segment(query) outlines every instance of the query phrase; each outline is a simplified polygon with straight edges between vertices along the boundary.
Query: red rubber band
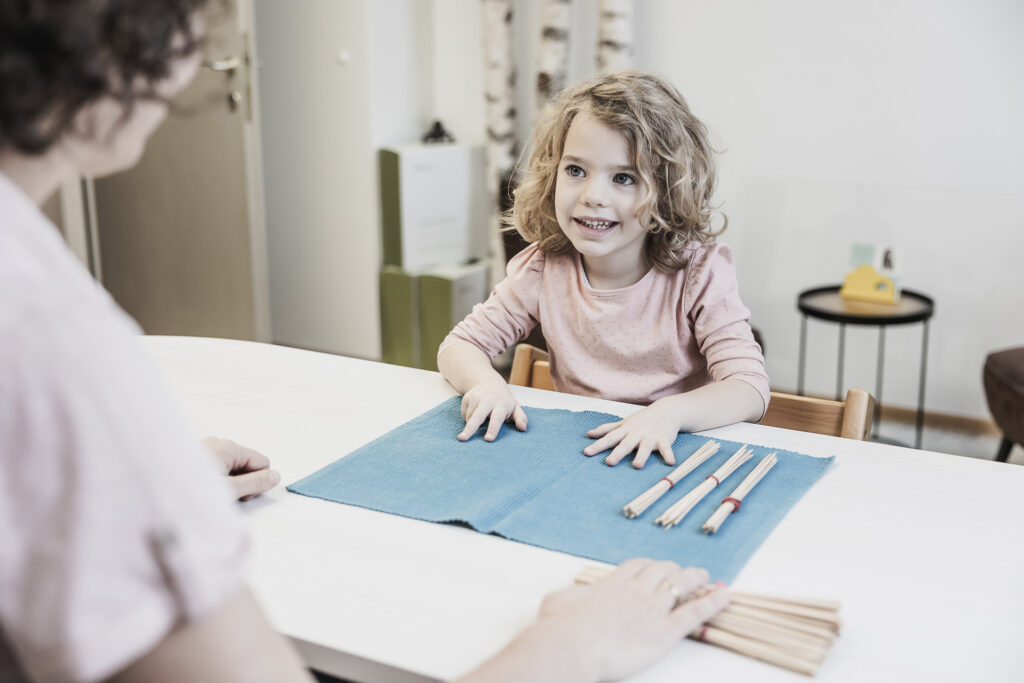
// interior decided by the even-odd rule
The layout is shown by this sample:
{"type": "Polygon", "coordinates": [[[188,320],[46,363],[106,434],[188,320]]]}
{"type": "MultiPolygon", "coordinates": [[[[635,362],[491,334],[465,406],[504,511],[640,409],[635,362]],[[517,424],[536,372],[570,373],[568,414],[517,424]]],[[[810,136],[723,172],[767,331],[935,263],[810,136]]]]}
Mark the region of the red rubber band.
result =
{"type": "Polygon", "coordinates": [[[660,481],[665,481],[669,483],[669,490],[671,490],[674,486],[674,482],[670,479],[667,477],[663,477],[660,481]]]}
{"type": "Polygon", "coordinates": [[[699,635],[699,640],[706,642],[706,634],[710,624],[705,623],[702,628],[699,635]]]}
{"type": "Polygon", "coordinates": [[[706,476],[706,479],[714,479],[716,486],[720,484],[720,482],[717,477],[713,474],[706,476]]]}
{"type": "Polygon", "coordinates": [[[741,500],[731,497],[727,497],[722,500],[722,504],[729,503],[733,504],[734,508],[732,512],[736,512],[739,511],[741,504],[741,500]]]}

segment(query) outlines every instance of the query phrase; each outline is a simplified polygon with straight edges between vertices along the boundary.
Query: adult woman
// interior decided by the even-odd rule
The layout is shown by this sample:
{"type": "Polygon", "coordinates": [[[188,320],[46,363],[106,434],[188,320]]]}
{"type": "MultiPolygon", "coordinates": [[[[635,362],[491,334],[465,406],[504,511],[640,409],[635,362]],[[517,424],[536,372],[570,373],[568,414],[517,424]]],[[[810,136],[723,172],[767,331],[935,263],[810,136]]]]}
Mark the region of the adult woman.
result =
{"type": "MultiPolygon", "coordinates": [[[[239,517],[210,461],[191,437],[133,338],[139,330],[79,266],[37,207],[67,178],[110,173],[133,165],[167,110],[167,101],[187,85],[199,63],[201,0],[0,0],[0,539],[0,679],[161,681],[300,680],[307,676],[292,648],[271,629],[243,583],[248,544],[239,517]]],[[[677,607],[677,597],[695,589],[707,575],[665,563],[633,561],[599,586],[558,593],[547,601],[540,620],[475,675],[479,680],[591,680],[630,673],[669,648],[676,639],[725,604],[723,591],[677,607]]]]}

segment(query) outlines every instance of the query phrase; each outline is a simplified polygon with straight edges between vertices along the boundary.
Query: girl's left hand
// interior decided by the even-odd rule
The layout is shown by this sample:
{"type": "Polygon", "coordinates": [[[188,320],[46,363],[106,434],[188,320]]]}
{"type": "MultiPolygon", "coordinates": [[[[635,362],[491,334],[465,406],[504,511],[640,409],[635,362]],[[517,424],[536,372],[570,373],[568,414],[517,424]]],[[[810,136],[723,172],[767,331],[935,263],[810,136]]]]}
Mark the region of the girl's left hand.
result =
{"type": "Polygon", "coordinates": [[[583,453],[589,457],[613,447],[612,451],[605,459],[606,464],[613,466],[617,464],[631,452],[636,451],[632,466],[639,469],[645,465],[651,453],[656,449],[667,465],[675,465],[675,458],[671,446],[679,432],[680,424],[677,407],[666,401],[660,400],[618,422],[607,423],[589,431],[587,436],[599,439],[584,449],[583,453]]]}

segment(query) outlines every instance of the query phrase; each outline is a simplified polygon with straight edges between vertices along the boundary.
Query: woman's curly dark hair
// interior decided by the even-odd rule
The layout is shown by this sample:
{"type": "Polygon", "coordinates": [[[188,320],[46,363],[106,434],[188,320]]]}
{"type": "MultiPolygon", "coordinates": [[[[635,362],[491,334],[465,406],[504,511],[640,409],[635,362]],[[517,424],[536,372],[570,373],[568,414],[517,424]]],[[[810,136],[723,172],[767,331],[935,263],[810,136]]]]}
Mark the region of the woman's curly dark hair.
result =
{"type": "Polygon", "coordinates": [[[201,41],[195,20],[206,0],[0,0],[0,150],[12,149],[29,154],[41,154],[71,129],[76,114],[86,105],[108,96],[118,99],[128,113],[137,99],[159,98],[153,87],[169,75],[173,62],[196,51],[201,41]]]}

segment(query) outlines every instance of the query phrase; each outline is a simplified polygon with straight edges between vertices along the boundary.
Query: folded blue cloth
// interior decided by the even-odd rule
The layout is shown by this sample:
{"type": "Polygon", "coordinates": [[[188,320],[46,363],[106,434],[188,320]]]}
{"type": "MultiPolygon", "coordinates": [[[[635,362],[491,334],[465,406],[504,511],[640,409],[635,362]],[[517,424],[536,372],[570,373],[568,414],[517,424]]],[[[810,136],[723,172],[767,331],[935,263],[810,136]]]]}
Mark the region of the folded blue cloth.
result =
{"type": "MultiPolygon", "coordinates": [[[[585,457],[581,450],[594,441],[586,436],[587,431],[603,423],[622,419],[611,414],[525,407],[530,425],[525,433],[505,425],[495,442],[483,442],[483,429],[466,443],[455,438],[465,425],[460,413],[460,397],[454,397],[287,488],[300,494],[434,522],[464,522],[480,532],[498,534],[509,539],[615,564],[634,556],[673,560],[681,565],[705,566],[713,580],[731,582],[761,543],[800,497],[819,479],[834,459],[812,457],[792,452],[751,445],[755,455],[698,504],[678,526],[666,530],[652,521],[722,464],[743,444],[723,440],[717,453],[688,476],[637,519],[626,519],[621,508],[672,470],[654,455],[643,470],[635,470],[628,459],[615,468],[604,465],[603,456],[585,457]],[[779,461],[715,535],[703,534],[700,526],[764,456],[775,451],[779,461]]],[[[681,433],[672,446],[679,464],[710,439],[681,433]]]]}

